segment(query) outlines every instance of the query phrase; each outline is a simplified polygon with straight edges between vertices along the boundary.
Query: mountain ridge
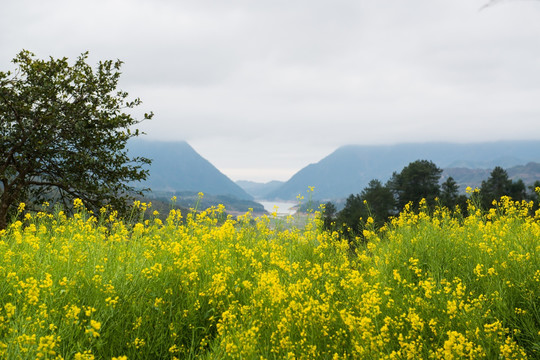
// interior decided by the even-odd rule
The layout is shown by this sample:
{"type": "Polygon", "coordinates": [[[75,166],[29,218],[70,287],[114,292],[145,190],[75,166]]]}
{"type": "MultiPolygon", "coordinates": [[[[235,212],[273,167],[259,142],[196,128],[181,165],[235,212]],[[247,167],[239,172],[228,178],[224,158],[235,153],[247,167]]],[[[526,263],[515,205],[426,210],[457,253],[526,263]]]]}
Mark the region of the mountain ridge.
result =
{"type": "MultiPolygon", "coordinates": [[[[466,188],[469,187],[473,188],[481,186],[481,182],[488,179],[491,173],[492,169],[488,169],[480,168],[474,169],[458,167],[459,168],[444,168],[441,177],[441,182],[451,176],[460,187],[460,192],[464,193],[466,188]]],[[[511,167],[505,169],[510,179],[515,181],[520,179],[527,185],[532,185],[535,181],[540,180],[540,163],[530,162],[524,165],[518,165],[511,167]]]]}
{"type": "Polygon", "coordinates": [[[137,185],[149,187],[154,191],[173,192],[188,191],[201,192],[216,195],[232,196],[244,200],[253,200],[252,196],[245,191],[194,150],[186,141],[164,141],[142,140],[137,139],[129,142],[128,147],[130,156],[141,156],[152,159],[152,164],[148,167],[150,174],[146,181],[137,185]]]}
{"type": "Polygon", "coordinates": [[[299,194],[304,194],[310,185],[315,188],[315,196],[320,199],[327,200],[342,198],[355,193],[360,193],[372,179],[378,179],[385,183],[391,176],[393,172],[398,172],[410,162],[421,159],[433,161],[438,167],[443,168],[459,165],[463,167],[488,169],[498,166],[507,168],[532,162],[540,162],[540,152],[540,141],[499,141],[484,143],[408,143],[392,145],[346,145],[339,148],[316,163],[309,164],[295,174],[279,188],[267,194],[269,199],[293,200],[299,194]]]}

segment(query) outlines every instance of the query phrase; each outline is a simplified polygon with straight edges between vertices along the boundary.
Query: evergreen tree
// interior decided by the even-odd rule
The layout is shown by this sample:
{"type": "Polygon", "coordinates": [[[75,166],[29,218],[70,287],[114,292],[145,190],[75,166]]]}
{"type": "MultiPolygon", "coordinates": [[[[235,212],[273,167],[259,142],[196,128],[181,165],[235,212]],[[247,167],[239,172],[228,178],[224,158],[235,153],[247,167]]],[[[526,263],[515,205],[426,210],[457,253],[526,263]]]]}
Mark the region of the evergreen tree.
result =
{"type": "Polygon", "coordinates": [[[455,180],[450,176],[446,181],[442,183],[441,188],[441,193],[440,200],[442,205],[447,207],[452,210],[458,203],[459,191],[459,187],[455,180]]]}
{"type": "Polygon", "coordinates": [[[360,234],[361,226],[360,219],[365,217],[367,212],[361,198],[357,193],[357,195],[351,194],[346,200],[345,206],[338,214],[336,221],[336,227],[342,230],[343,235],[347,237],[351,241],[360,234]]]}
{"type": "Polygon", "coordinates": [[[375,179],[370,181],[368,187],[364,188],[361,194],[351,195],[347,198],[344,208],[338,214],[336,220],[336,228],[341,230],[344,236],[351,242],[358,237],[362,238],[365,221],[371,216],[374,220],[374,224],[376,228],[382,226],[395,211],[395,202],[392,192],[378,180],[375,179]]]}
{"type": "Polygon", "coordinates": [[[434,206],[435,202],[435,198],[439,197],[440,193],[440,188],[439,181],[442,170],[436,166],[433,162],[426,160],[417,160],[404,167],[400,173],[394,172],[387,185],[394,195],[399,210],[403,209],[406,204],[412,202],[417,206],[421,199],[426,199],[428,206],[434,206]]]}
{"type": "Polygon", "coordinates": [[[480,193],[482,204],[486,210],[491,207],[494,200],[499,200],[502,196],[506,195],[510,195],[511,192],[512,182],[509,178],[507,172],[502,167],[498,166],[492,170],[488,179],[481,182],[480,193]]]}
{"type": "Polygon", "coordinates": [[[527,199],[527,190],[525,185],[522,179],[519,179],[515,181],[512,181],[510,187],[508,195],[514,200],[517,201],[521,201],[527,199]]]}
{"type": "Polygon", "coordinates": [[[362,201],[367,203],[361,206],[367,206],[365,216],[371,216],[375,219],[376,226],[382,226],[395,211],[395,202],[394,197],[391,191],[387,186],[383,186],[379,180],[375,179],[370,181],[367,187],[361,192],[360,197],[362,201]]]}
{"type": "Polygon", "coordinates": [[[540,188],[540,180],[536,180],[533,184],[528,187],[527,199],[530,200],[536,200],[539,198],[540,194],[539,195],[536,191],[537,188],[540,188]]]}
{"type": "Polygon", "coordinates": [[[528,187],[527,198],[528,201],[533,201],[533,208],[531,209],[534,214],[539,208],[540,206],[540,193],[535,191],[537,190],[535,189],[540,188],[540,180],[538,180],[528,187]]]}
{"type": "Polygon", "coordinates": [[[333,203],[329,201],[325,204],[323,213],[322,214],[323,224],[323,228],[326,230],[330,231],[334,230],[335,226],[335,222],[337,213],[337,209],[333,203]]]}

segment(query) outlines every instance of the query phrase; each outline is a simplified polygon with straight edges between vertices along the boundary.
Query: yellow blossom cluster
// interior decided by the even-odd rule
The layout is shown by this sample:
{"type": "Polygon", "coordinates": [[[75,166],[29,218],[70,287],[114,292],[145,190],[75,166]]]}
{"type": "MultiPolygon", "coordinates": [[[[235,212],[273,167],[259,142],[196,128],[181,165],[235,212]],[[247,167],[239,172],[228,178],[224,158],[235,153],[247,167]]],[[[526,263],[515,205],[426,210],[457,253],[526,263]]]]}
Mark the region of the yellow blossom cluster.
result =
{"type": "MultiPolygon", "coordinates": [[[[297,227],[290,222],[278,224],[267,217],[254,218],[248,213],[236,219],[224,214],[223,206],[186,214],[173,209],[165,220],[156,218],[157,212],[133,224],[105,207],[97,216],[86,211],[81,200],[75,201],[76,215],[69,217],[62,213],[26,213],[24,204],[19,205],[19,219],[0,234],[0,359],[180,359],[193,357],[231,359],[540,359],[540,212],[534,212],[535,204],[503,198],[487,213],[470,204],[467,216],[441,208],[414,212],[410,206],[380,230],[366,230],[367,245],[353,248],[336,233],[325,233],[316,214],[297,227]]],[[[151,206],[136,202],[134,211],[145,211],[151,206]]]]}

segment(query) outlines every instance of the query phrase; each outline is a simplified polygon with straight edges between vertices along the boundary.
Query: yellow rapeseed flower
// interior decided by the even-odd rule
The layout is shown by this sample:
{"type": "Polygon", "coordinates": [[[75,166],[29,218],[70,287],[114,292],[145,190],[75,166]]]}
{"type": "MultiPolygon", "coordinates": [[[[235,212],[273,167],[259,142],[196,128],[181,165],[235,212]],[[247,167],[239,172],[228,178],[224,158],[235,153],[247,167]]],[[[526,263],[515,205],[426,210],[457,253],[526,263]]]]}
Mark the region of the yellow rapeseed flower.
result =
{"type": "Polygon", "coordinates": [[[75,209],[81,208],[85,205],[83,205],[83,201],[81,199],[77,198],[76,197],[73,201],[73,204],[75,209]]]}

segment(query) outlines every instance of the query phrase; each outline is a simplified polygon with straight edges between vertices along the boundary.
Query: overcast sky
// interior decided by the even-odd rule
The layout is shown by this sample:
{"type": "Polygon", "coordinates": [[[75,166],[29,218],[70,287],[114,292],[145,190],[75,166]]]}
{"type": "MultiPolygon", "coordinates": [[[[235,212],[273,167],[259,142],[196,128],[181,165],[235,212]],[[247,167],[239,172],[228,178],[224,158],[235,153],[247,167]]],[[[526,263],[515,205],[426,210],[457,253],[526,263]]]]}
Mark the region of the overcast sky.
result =
{"type": "Polygon", "coordinates": [[[42,58],[50,56],[74,58],[84,51],[90,51],[89,63],[116,58],[124,61],[121,88],[145,102],[139,110],[155,112],[154,120],[140,124],[148,139],[187,140],[197,151],[234,180],[286,180],[299,169],[324,157],[341,145],[441,141],[469,142],[508,139],[540,139],[540,1],[496,1],[496,5],[480,10],[487,0],[180,0],[2,0],[0,14],[0,70],[11,69],[10,60],[23,48],[42,58]]]}

